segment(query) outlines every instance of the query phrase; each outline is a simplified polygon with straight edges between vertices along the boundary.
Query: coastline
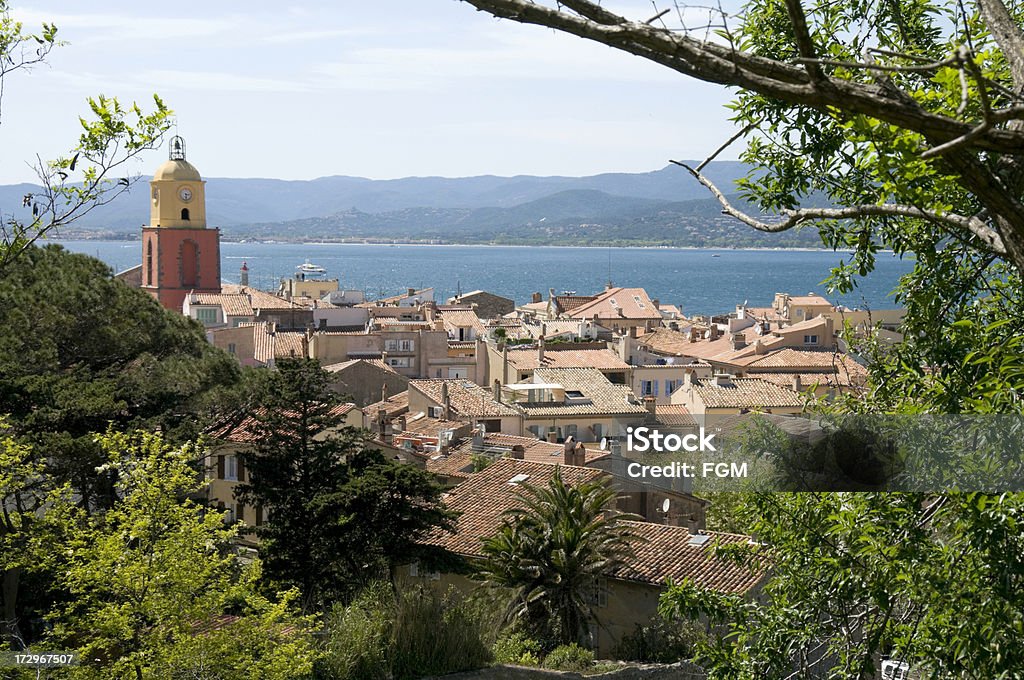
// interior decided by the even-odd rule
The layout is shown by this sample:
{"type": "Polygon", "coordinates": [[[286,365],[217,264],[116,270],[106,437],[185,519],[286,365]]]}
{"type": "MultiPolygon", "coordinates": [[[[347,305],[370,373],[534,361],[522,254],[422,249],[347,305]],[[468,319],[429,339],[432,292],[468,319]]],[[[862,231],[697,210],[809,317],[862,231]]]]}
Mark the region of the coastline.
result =
{"type": "MultiPolygon", "coordinates": [[[[793,247],[739,246],[735,247],[715,246],[617,245],[539,244],[465,243],[452,242],[432,243],[396,241],[392,242],[342,241],[281,241],[272,239],[260,240],[236,240],[222,237],[220,245],[282,245],[316,247],[321,246],[437,247],[484,248],[563,248],[567,249],[624,250],[706,251],[711,252],[802,252],[853,253],[853,249],[839,249],[803,247],[793,247]]],[[[46,241],[55,243],[70,242],[108,242],[141,243],[139,238],[107,238],[51,238],[46,241]]],[[[894,254],[891,249],[884,249],[876,252],[894,254]]]]}

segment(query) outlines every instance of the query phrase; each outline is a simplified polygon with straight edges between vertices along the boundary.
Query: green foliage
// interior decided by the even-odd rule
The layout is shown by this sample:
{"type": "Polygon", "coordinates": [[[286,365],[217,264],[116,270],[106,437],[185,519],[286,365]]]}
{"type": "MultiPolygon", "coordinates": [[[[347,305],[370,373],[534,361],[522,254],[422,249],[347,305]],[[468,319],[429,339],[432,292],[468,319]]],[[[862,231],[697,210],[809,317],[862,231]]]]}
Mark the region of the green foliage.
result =
{"type": "Polygon", "coordinates": [[[626,661],[633,661],[649,663],[672,663],[693,658],[700,644],[706,639],[706,635],[696,624],[665,619],[660,619],[647,626],[637,625],[633,632],[623,636],[613,653],[614,658],[626,661]]]}
{"type": "Polygon", "coordinates": [[[453,516],[440,503],[441,488],[429,473],[385,459],[379,450],[368,448],[364,432],[344,426],[327,374],[314,359],[279,360],[276,371],[267,374],[255,413],[257,440],[252,449],[241,453],[250,478],[237,492],[242,502],[270,509],[269,520],[258,531],[267,579],[280,588],[298,587],[306,611],[321,610],[340,600],[345,600],[369,582],[387,577],[394,565],[420,560],[430,563],[445,556],[420,541],[435,528],[451,529],[453,516]]]}
{"type": "Polygon", "coordinates": [[[185,677],[190,669],[205,668],[213,678],[213,668],[232,669],[222,678],[301,677],[310,671],[315,651],[307,631],[309,621],[290,615],[290,593],[278,605],[254,593],[260,563],[244,567],[228,547],[238,528],[224,526],[221,515],[207,512],[187,497],[200,489],[192,464],[202,454],[192,446],[168,447],[157,435],[109,433],[99,438],[112,469],[117,471],[117,501],[111,509],[88,517],[80,512],[59,554],[54,572],[70,599],[50,615],[53,628],[47,642],[57,648],[77,650],[83,662],[71,672],[74,678],[185,677]],[[233,639],[236,647],[229,659],[213,659],[233,639]],[[266,640],[260,644],[238,647],[237,642],[246,638],[266,640]]]}
{"type": "Polygon", "coordinates": [[[510,593],[505,620],[517,622],[525,632],[542,639],[552,637],[564,645],[582,640],[593,616],[592,593],[602,575],[631,556],[630,532],[609,509],[614,506],[615,491],[604,481],[592,481],[573,486],[566,483],[557,469],[549,485],[542,488],[523,484],[519,493],[522,507],[508,511],[506,519],[495,535],[483,539],[482,550],[485,558],[474,577],[487,585],[505,589],[510,593]]]}
{"type": "Polygon", "coordinates": [[[207,342],[200,325],[161,307],[149,295],[110,278],[110,269],[93,258],[66,252],[58,246],[28,249],[6,268],[0,280],[0,413],[8,413],[14,433],[49,454],[47,473],[56,480],[71,482],[86,508],[109,506],[111,499],[111,476],[95,471],[105,458],[92,433],[105,431],[110,424],[121,430],[160,427],[173,442],[194,438],[215,413],[235,399],[233,388],[241,378],[236,360],[207,342]]]}
{"type": "Polygon", "coordinates": [[[318,675],[336,680],[361,679],[410,678],[446,674],[485,666],[491,661],[489,632],[494,628],[492,618],[480,602],[467,599],[453,591],[442,596],[430,588],[418,585],[403,585],[397,591],[384,581],[368,585],[348,606],[337,605],[327,619],[325,653],[318,667],[318,675]]]}
{"type": "Polygon", "coordinates": [[[584,648],[575,643],[560,645],[547,654],[543,663],[544,668],[562,671],[575,671],[579,672],[587,670],[593,665],[594,655],[592,651],[584,648]]]}
{"type": "MultiPolygon", "coordinates": [[[[853,343],[872,363],[870,391],[864,400],[846,402],[846,409],[915,412],[1022,412],[1020,364],[1024,363],[1024,349],[1016,342],[1024,294],[1018,270],[975,235],[931,220],[887,216],[816,222],[824,245],[854,251],[839,264],[828,281],[832,290],[850,292],[874,267],[876,252],[887,247],[916,264],[895,290],[896,302],[906,306],[905,343],[889,348],[861,338],[853,343]]],[[[738,124],[756,123],[760,133],[750,137],[742,158],[754,167],[740,187],[747,198],[769,212],[825,201],[838,206],[902,204],[941,214],[984,215],[984,203],[968,189],[975,174],[942,159],[928,160],[920,155],[936,141],[868,116],[835,109],[823,111],[743,90],[731,106],[738,124]]],[[[900,71],[886,72],[886,87],[898,87],[924,111],[958,120],[978,120],[981,116],[980,80],[965,76],[967,99],[961,100],[961,70],[952,66],[935,69],[906,68],[944,59],[966,43],[988,83],[985,94],[994,108],[1010,103],[991,82],[1013,87],[1006,61],[992,36],[981,25],[975,7],[915,0],[866,6],[858,3],[811,3],[806,10],[815,53],[840,62],[861,62],[866,49],[891,51],[877,58],[900,71]]],[[[744,49],[771,58],[790,60],[796,56],[792,24],[783,2],[756,0],[746,5],[736,32],[744,49]]],[[[825,65],[830,77],[877,86],[880,73],[868,69],[825,65]]],[[[997,152],[979,161],[998,173],[1004,166],[997,152]]],[[[1021,197],[1019,181],[1009,192],[1021,197]]]]}
{"type": "MultiPolygon", "coordinates": [[[[108,203],[130,188],[137,178],[122,176],[126,165],[144,151],[158,147],[170,124],[171,110],[154,94],[154,110],[148,113],[135,103],[125,107],[116,98],[100,95],[88,100],[91,116],[79,118],[83,130],[76,147],[68,154],[52,161],[39,161],[35,168],[41,186],[26,195],[22,205],[24,216],[13,213],[4,216],[0,231],[0,272],[39,239],[73,222],[96,207],[108,203]]],[[[0,1],[0,93],[5,80],[11,73],[44,63],[52,49],[63,44],[56,39],[57,26],[44,22],[39,33],[26,32],[22,24],[11,19],[7,0],[0,1]]]]}
{"type": "Polygon", "coordinates": [[[494,643],[493,654],[495,663],[525,666],[540,666],[541,644],[537,641],[530,638],[524,633],[517,631],[507,631],[494,643]]]}
{"type": "Polygon", "coordinates": [[[887,656],[905,660],[927,678],[1016,678],[1024,664],[1020,642],[1024,627],[1024,494],[953,494],[939,497],[923,494],[807,493],[803,494],[763,494],[751,497],[752,532],[771,547],[772,572],[759,598],[752,600],[707,590],[692,582],[674,583],[661,599],[661,612],[669,618],[698,619],[726,626],[700,645],[698,660],[717,678],[777,677],[794,672],[805,674],[821,672],[836,678],[859,678],[876,672],[877,658],[887,656]]]}

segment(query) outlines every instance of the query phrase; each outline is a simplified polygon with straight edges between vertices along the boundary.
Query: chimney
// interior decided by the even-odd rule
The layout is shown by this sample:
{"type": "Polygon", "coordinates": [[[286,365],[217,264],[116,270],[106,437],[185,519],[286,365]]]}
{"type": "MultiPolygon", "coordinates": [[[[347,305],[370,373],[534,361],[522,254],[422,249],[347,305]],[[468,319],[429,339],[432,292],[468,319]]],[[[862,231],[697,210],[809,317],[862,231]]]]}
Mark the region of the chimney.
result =
{"type": "Polygon", "coordinates": [[[451,419],[451,407],[448,384],[447,381],[443,381],[441,388],[441,397],[443,413],[443,419],[447,421],[451,419]]]}
{"type": "Polygon", "coordinates": [[[523,446],[519,444],[517,444],[512,447],[510,457],[517,460],[525,460],[525,450],[523,446]]]}
{"type": "Polygon", "coordinates": [[[557,430],[549,430],[546,435],[547,442],[552,443],[557,443],[557,430]]]}
{"type": "Polygon", "coordinates": [[[538,303],[542,302],[543,298],[541,293],[539,292],[534,292],[531,296],[531,303],[538,303]]]}
{"type": "Polygon", "coordinates": [[[575,465],[575,453],[576,443],[574,437],[570,436],[565,439],[563,447],[563,463],[566,465],[575,465]]]}
{"type": "Polygon", "coordinates": [[[656,397],[650,396],[645,396],[643,399],[643,404],[647,410],[647,414],[645,418],[645,424],[652,425],[656,424],[656,404],[657,400],[656,397]]]}
{"type": "Polygon", "coordinates": [[[713,383],[717,386],[722,387],[727,386],[731,384],[731,376],[727,374],[716,374],[713,378],[713,383]]]}
{"type": "Polygon", "coordinates": [[[755,341],[754,346],[754,351],[756,355],[761,355],[767,353],[767,349],[760,338],[755,341]]]}
{"type": "Polygon", "coordinates": [[[660,303],[658,299],[652,299],[652,303],[654,307],[656,310],[660,309],[660,303]]]}
{"type": "Polygon", "coordinates": [[[412,288],[408,288],[407,291],[408,297],[412,297],[416,294],[416,289],[412,288]]]}
{"type": "Polygon", "coordinates": [[[249,267],[248,269],[247,264],[244,260],[240,270],[240,286],[249,286],[249,267]]]}
{"type": "Polygon", "coordinates": [[[386,412],[384,408],[380,408],[377,412],[376,417],[373,423],[372,429],[372,433],[382,436],[386,419],[386,412]]]}
{"type": "Polygon", "coordinates": [[[538,361],[540,365],[543,365],[545,357],[545,339],[543,334],[539,336],[538,351],[538,361]]]}
{"type": "Polygon", "coordinates": [[[407,425],[407,421],[405,415],[398,417],[395,422],[398,432],[402,432],[406,431],[407,425]]]}
{"type": "Polygon", "coordinates": [[[792,387],[793,391],[799,393],[803,391],[802,383],[800,374],[793,374],[792,379],[792,387]]]}
{"type": "Polygon", "coordinates": [[[718,339],[720,336],[720,330],[716,324],[712,323],[709,329],[710,335],[709,339],[713,341],[718,339]]]}
{"type": "Polygon", "coordinates": [[[484,443],[484,426],[479,426],[473,430],[472,441],[472,448],[477,451],[482,450],[484,443]]]}
{"type": "Polygon", "coordinates": [[[746,341],[745,336],[742,332],[732,333],[732,341],[733,349],[737,350],[742,348],[746,346],[746,341]]]}
{"type": "Polygon", "coordinates": [[[636,339],[638,334],[637,331],[637,327],[635,326],[630,326],[629,331],[629,337],[633,339],[636,339]]]}
{"type": "Polygon", "coordinates": [[[501,382],[496,379],[493,382],[493,398],[495,402],[501,403],[501,382]]]}
{"type": "Polygon", "coordinates": [[[582,467],[586,465],[586,450],[583,442],[578,442],[575,448],[574,455],[574,465],[582,467]]]}
{"type": "Polygon", "coordinates": [[[393,428],[391,420],[386,417],[383,424],[382,440],[384,444],[389,445],[393,444],[393,428]]]}

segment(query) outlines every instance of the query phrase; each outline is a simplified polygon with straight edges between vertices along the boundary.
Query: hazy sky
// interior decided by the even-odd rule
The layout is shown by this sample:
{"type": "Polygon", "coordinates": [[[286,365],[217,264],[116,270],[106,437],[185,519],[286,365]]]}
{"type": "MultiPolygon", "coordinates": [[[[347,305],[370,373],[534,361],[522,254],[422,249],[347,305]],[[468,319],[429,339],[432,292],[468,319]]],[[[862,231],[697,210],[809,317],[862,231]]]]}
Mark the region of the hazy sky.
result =
{"type": "MultiPolygon", "coordinates": [[[[133,1],[12,0],[12,13],[29,27],[52,20],[68,45],[52,52],[48,65],[7,78],[0,125],[0,184],[33,180],[28,163],[37,156],[54,157],[74,145],[86,97],[99,93],[147,103],[156,91],[177,114],[179,133],[187,140],[189,157],[205,176],[305,179],[338,174],[385,178],[415,175],[536,174],[582,175],[613,171],[647,171],[663,167],[669,158],[702,158],[730,135],[725,91],[615,50],[538,27],[497,20],[458,0],[341,0],[335,3],[206,0],[155,4],[133,1]]],[[[611,6],[643,20],[651,12],[651,0],[621,0],[611,6]]],[[[164,149],[149,155],[136,170],[147,175],[167,156],[164,149]]]]}

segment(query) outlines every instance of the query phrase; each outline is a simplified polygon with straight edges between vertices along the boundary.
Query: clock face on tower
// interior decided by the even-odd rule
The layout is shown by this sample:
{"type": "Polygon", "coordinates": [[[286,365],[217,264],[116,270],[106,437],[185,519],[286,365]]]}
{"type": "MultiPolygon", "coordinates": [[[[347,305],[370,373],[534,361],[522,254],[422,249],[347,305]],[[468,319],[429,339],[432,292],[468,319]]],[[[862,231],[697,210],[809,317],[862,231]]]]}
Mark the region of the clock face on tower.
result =
{"type": "Polygon", "coordinates": [[[179,191],[179,195],[180,199],[184,202],[190,202],[193,196],[192,190],[188,186],[182,187],[179,191]]]}

